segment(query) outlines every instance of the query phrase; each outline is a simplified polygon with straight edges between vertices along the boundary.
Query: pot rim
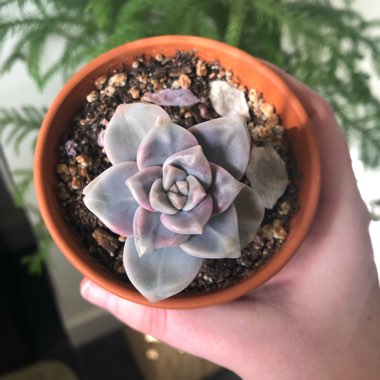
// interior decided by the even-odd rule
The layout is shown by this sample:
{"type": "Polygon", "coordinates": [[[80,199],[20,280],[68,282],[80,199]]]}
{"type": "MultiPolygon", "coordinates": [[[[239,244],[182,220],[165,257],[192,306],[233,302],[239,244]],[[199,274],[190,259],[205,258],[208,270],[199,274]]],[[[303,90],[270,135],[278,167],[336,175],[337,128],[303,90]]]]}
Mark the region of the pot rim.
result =
{"type": "Polygon", "coordinates": [[[321,180],[320,156],[313,129],[306,113],[301,103],[283,81],[266,65],[246,52],[221,42],[206,38],[190,36],[164,35],[164,36],[150,37],[130,42],[110,50],[91,61],[70,78],[58,94],[49,108],[41,127],[36,146],[34,166],[36,195],[41,215],[50,234],[57,245],[71,263],[85,276],[107,290],[121,297],[137,303],[154,307],[176,309],[183,309],[207,306],[227,302],[242,296],[266,282],[282,268],[298,250],[312,223],[318,202],[321,180]],[[48,185],[44,173],[44,155],[45,149],[48,145],[48,133],[55,115],[59,110],[64,100],[78,85],[84,78],[90,76],[97,68],[118,57],[127,50],[130,55],[138,56],[144,47],[157,48],[157,54],[164,45],[178,46],[179,51],[182,44],[187,46],[185,50],[200,48],[206,49],[211,46],[221,52],[226,52],[235,59],[248,60],[256,66],[257,70],[267,76],[271,76],[281,90],[289,95],[296,104],[299,113],[305,121],[304,125],[306,138],[311,158],[310,169],[313,174],[313,180],[310,185],[309,198],[303,214],[302,223],[297,226],[297,234],[291,241],[287,241],[284,245],[258,272],[230,287],[207,294],[193,295],[182,294],[151,304],[136,290],[128,288],[106,276],[100,269],[90,264],[88,260],[77,253],[63,235],[57,222],[58,218],[63,222],[51,204],[48,185]]]}

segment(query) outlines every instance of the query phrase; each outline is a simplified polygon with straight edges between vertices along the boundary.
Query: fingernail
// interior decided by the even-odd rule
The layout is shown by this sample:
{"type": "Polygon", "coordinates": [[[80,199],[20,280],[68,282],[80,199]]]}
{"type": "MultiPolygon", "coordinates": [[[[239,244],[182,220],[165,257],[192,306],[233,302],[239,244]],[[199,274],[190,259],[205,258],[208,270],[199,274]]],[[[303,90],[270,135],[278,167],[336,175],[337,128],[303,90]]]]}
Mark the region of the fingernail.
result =
{"type": "Polygon", "coordinates": [[[88,294],[90,290],[89,291],[90,286],[91,288],[92,282],[86,278],[85,278],[81,281],[80,286],[80,292],[83,298],[87,299],[87,294],[88,294]]]}
{"type": "Polygon", "coordinates": [[[107,308],[108,302],[108,293],[103,289],[91,281],[89,280],[84,280],[81,284],[80,290],[82,297],[91,303],[103,308],[107,308]]]}

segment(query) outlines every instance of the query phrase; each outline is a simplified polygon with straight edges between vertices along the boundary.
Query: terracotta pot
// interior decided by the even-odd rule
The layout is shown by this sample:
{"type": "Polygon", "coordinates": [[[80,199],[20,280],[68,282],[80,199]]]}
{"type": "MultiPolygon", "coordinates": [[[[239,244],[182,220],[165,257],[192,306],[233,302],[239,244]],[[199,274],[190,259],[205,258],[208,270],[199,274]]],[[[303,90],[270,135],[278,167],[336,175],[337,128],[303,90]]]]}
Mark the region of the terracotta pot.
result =
{"type": "Polygon", "coordinates": [[[312,222],[318,201],[320,185],[320,165],[319,154],[312,129],[305,111],[299,101],[278,76],[262,63],[246,53],[223,43],[203,38],[187,36],[161,36],[134,41],[114,49],[93,60],[70,79],[60,92],[49,109],[41,128],[37,144],[35,159],[35,183],[38,201],[42,216],[51,235],[60,249],[72,264],[85,276],[114,294],[137,303],[150,304],[133,287],[122,282],[99,265],[95,265],[69,226],[65,223],[55,188],[55,169],[57,161],[56,148],[64,132],[70,125],[74,117],[84,106],[87,94],[93,90],[94,79],[106,72],[111,66],[119,67],[121,63],[131,64],[135,57],[142,54],[153,55],[160,53],[167,56],[174,55],[177,50],[197,50],[197,54],[206,61],[219,60],[222,66],[230,70],[249,88],[255,88],[263,93],[266,101],[273,104],[287,129],[287,137],[291,144],[301,174],[299,199],[300,210],[292,219],[288,238],[280,251],[253,276],[227,289],[208,294],[198,295],[178,295],[160,302],[151,306],[167,308],[195,308],[225,302],[237,298],[258,287],[280,270],[295,253],[303,240],[312,222]]]}

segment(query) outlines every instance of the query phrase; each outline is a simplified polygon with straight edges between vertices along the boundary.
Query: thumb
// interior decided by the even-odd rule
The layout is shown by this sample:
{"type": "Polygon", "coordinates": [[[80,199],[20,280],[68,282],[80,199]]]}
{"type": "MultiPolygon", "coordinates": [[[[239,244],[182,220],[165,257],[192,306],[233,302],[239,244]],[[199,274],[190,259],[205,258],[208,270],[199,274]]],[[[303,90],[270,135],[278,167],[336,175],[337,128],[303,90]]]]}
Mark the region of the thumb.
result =
{"type": "MultiPolygon", "coordinates": [[[[107,310],[117,318],[132,328],[143,333],[152,335],[158,339],[180,350],[199,356],[226,367],[230,364],[229,368],[237,373],[241,369],[242,353],[252,351],[252,343],[255,339],[252,335],[252,327],[254,323],[254,307],[251,300],[242,300],[227,304],[206,308],[186,310],[177,310],[159,309],[133,303],[111,294],[88,279],[84,279],[81,284],[81,294],[86,300],[95,305],[107,310]],[[250,337],[247,337],[247,331],[250,331],[250,337]]],[[[259,328],[253,330],[260,332],[259,328]]]]}

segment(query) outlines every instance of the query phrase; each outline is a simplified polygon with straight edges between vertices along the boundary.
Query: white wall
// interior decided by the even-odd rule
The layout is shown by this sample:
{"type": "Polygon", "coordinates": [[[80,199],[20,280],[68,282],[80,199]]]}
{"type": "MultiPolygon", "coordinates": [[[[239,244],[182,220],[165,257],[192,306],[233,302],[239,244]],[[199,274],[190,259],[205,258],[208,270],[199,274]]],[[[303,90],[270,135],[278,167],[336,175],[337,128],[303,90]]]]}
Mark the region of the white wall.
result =
{"type": "MultiPolygon", "coordinates": [[[[119,324],[113,318],[101,310],[91,306],[80,298],[78,289],[81,276],[67,261],[56,247],[51,251],[52,263],[49,267],[50,274],[53,282],[59,306],[63,320],[72,341],[77,344],[100,335],[114,328],[119,324]]],[[[58,78],[54,78],[46,89],[41,94],[29,77],[24,66],[20,64],[15,66],[11,72],[0,79],[0,103],[2,107],[18,106],[24,104],[49,105],[62,85],[62,81],[58,78]]],[[[379,172],[373,172],[364,169],[359,161],[354,158],[354,165],[363,198],[368,202],[380,196],[375,190],[374,183],[378,183],[379,177],[379,172]]],[[[12,169],[25,167],[29,167],[32,161],[32,152],[27,148],[30,144],[25,144],[19,157],[8,147],[4,147],[6,155],[12,169]]],[[[380,3],[372,0],[361,0],[356,2],[356,7],[368,18],[380,18],[380,3]]],[[[380,222],[373,222],[370,227],[374,246],[377,253],[378,267],[380,267],[380,222]]],[[[379,78],[373,77],[373,84],[374,88],[380,89],[379,78]]],[[[35,204],[35,198],[32,191],[29,195],[30,201],[35,204]]],[[[3,47],[3,52],[7,51],[10,45],[3,47]]]]}

